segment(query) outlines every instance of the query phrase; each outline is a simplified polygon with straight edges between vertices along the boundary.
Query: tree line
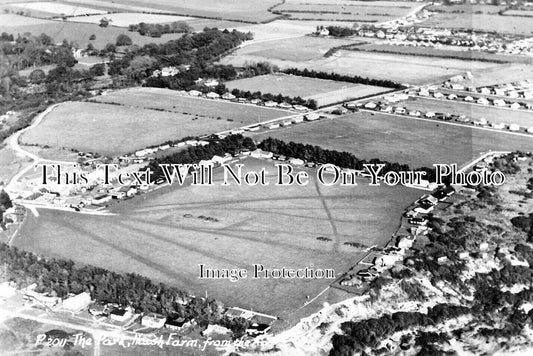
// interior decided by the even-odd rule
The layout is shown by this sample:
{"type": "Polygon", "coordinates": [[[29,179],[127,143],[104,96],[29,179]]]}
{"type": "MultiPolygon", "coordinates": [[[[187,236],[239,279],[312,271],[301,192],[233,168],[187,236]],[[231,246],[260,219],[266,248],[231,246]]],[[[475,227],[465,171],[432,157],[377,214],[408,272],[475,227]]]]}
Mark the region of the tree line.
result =
{"type": "Polygon", "coordinates": [[[175,33],[189,33],[193,32],[192,27],[188,25],[185,21],[176,21],[171,23],[165,24],[150,24],[142,22],[138,24],[133,24],[129,25],[128,30],[132,32],[138,32],[141,36],[160,37],[164,34],[175,33]]]}
{"type": "Polygon", "coordinates": [[[290,68],[282,71],[285,73],[289,74],[305,77],[339,81],[361,84],[377,86],[392,88],[396,89],[400,89],[404,88],[402,84],[391,81],[390,80],[374,79],[366,77],[345,75],[334,73],[323,72],[319,72],[314,70],[310,70],[306,68],[302,70],[295,68],[290,68]]]}
{"type": "Polygon", "coordinates": [[[162,164],[196,164],[203,160],[208,160],[216,155],[223,156],[225,153],[234,154],[238,153],[244,149],[252,150],[256,148],[255,144],[251,138],[239,135],[230,135],[221,139],[214,135],[208,138],[209,145],[190,147],[186,149],[164,157],[156,158],[150,162],[146,169],[150,169],[152,172],[152,180],[156,181],[160,178],[164,178],[164,174],[160,166],[162,164]]]}
{"type": "MultiPolygon", "coordinates": [[[[328,163],[333,164],[341,168],[348,168],[358,170],[364,170],[364,164],[384,164],[385,166],[380,173],[384,174],[390,171],[398,172],[401,171],[409,171],[410,169],[407,164],[394,163],[377,159],[366,160],[358,158],[353,154],[348,152],[341,152],[334,150],[323,149],[322,147],[299,143],[291,142],[287,143],[281,140],[269,137],[261,142],[258,147],[264,150],[277,154],[300,159],[306,161],[324,164],[328,163]]],[[[426,172],[425,178],[430,181],[435,181],[435,172],[434,168],[422,167],[416,170],[426,172]]]]}

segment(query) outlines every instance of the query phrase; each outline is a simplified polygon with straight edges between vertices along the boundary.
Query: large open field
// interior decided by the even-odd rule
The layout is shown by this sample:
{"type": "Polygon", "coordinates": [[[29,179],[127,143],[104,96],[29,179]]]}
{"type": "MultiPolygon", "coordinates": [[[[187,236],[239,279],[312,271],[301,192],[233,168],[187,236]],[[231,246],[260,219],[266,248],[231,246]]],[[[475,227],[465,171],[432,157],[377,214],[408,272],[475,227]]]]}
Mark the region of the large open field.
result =
{"type": "Polygon", "coordinates": [[[276,4],[278,0],[249,0],[245,1],[237,0],[227,0],[221,5],[220,1],[212,0],[204,0],[200,2],[184,0],[158,0],[154,1],[144,0],[116,0],[111,3],[100,0],[69,0],[68,2],[87,6],[96,7],[107,8],[111,6],[117,10],[128,11],[140,11],[137,9],[150,9],[150,12],[168,12],[190,16],[210,17],[219,19],[258,22],[266,21],[275,17],[272,13],[268,12],[268,8],[276,4]]]}
{"type": "MultiPolygon", "coordinates": [[[[100,96],[93,98],[97,101],[103,103],[116,103],[132,107],[151,109],[161,109],[181,114],[189,114],[216,119],[219,117],[223,120],[231,120],[241,126],[272,119],[293,114],[293,112],[279,109],[275,109],[251,105],[241,104],[220,100],[215,100],[185,96],[176,91],[168,89],[152,88],[143,88],[139,87],[112,92],[104,96],[100,96]]],[[[209,132],[217,132],[213,130],[209,132]]]]}
{"type": "Polygon", "coordinates": [[[61,104],[46,117],[40,125],[24,134],[22,138],[23,143],[45,145],[57,148],[74,148],[79,150],[99,152],[105,154],[118,155],[134,151],[148,146],[186,137],[214,133],[258,122],[285,116],[291,113],[287,111],[233,103],[181,96],[169,90],[140,88],[117,92],[99,98],[102,103],[84,102],[72,102],[61,104]],[[107,103],[118,103],[121,105],[112,105],[107,103]]]}
{"type": "MultiPolygon", "coordinates": [[[[198,114],[185,114],[181,112],[167,112],[140,108],[98,103],[76,102],[61,104],[49,114],[40,125],[24,134],[22,138],[22,143],[31,144],[47,145],[56,148],[73,148],[83,151],[92,151],[112,155],[119,155],[162,143],[168,140],[174,140],[189,136],[194,136],[222,131],[243,125],[236,116],[234,121],[198,114]]],[[[219,107],[220,115],[227,117],[228,111],[224,116],[223,109],[219,107]]],[[[215,107],[210,111],[214,114],[215,107]]],[[[238,108],[233,109],[238,113],[238,108]]]]}
{"type": "MultiPolygon", "coordinates": [[[[300,51],[299,44],[300,38],[291,39],[293,45],[291,49],[279,52],[275,49],[267,51],[259,44],[258,48],[253,44],[245,47],[224,58],[221,62],[241,66],[247,61],[268,61],[282,68],[292,67],[313,69],[321,71],[334,72],[395,81],[403,83],[416,84],[432,81],[437,82],[457,74],[464,74],[467,70],[475,73],[485,71],[489,68],[495,68],[499,66],[495,63],[477,62],[471,62],[462,60],[413,56],[407,55],[388,54],[353,51],[340,51],[330,57],[298,58],[300,51]]],[[[310,53],[304,47],[303,53],[310,53]]]]}
{"type": "Polygon", "coordinates": [[[405,117],[390,116],[377,113],[373,115],[367,112],[361,112],[330,120],[326,120],[298,125],[285,129],[274,130],[257,135],[253,138],[259,140],[270,136],[284,140],[316,145],[326,148],[350,152],[361,158],[367,159],[378,158],[393,162],[408,163],[412,169],[422,166],[430,166],[436,163],[456,163],[461,165],[476,157],[481,153],[490,150],[530,150],[533,146],[533,138],[479,130],[464,126],[454,126],[435,121],[416,120],[405,117]]]}
{"type": "Polygon", "coordinates": [[[533,21],[529,17],[505,16],[489,14],[465,13],[455,14],[457,13],[438,13],[431,17],[423,23],[425,26],[446,28],[469,29],[488,32],[492,31],[526,35],[531,35],[533,32],[533,21]]]}
{"type": "Polygon", "coordinates": [[[237,80],[225,83],[230,90],[235,88],[247,91],[261,91],[262,93],[281,94],[294,97],[299,96],[305,99],[315,99],[320,107],[331,104],[363,97],[387,91],[391,89],[381,87],[362,85],[344,82],[286,75],[264,75],[256,77],[237,80]]]}
{"type": "Polygon", "coordinates": [[[419,110],[423,112],[428,111],[464,115],[474,120],[484,118],[491,122],[509,124],[517,124],[523,127],[533,127],[533,112],[524,110],[512,110],[499,108],[492,106],[484,106],[475,104],[471,104],[455,100],[437,100],[417,97],[397,104],[411,110],[419,110]]]}
{"type": "MultiPolygon", "coordinates": [[[[198,280],[199,263],[211,268],[250,268],[255,263],[271,268],[301,268],[307,266],[318,268],[333,268],[338,274],[355,264],[361,251],[343,244],[348,241],[372,245],[386,242],[396,229],[403,209],[420,195],[420,191],[402,187],[369,187],[364,180],[354,187],[327,187],[315,184],[313,179],[304,187],[259,186],[220,186],[221,173],[219,169],[215,173],[215,186],[170,187],[121,203],[115,210],[118,216],[102,217],[41,210],[39,218],[30,217],[15,241],[15,246],[52,256],[72,259],[77,262],[92,264],[122,272],[136,272],[195,293],[220,299],[229,305],[236,305],[279,315],[286,319],[290,312],[303,305],[307,295],[314,296],[327,287],[331,280],[313,280],[247,279],[232,283],[226,280],[198,280]],[[197,217],[202,215],[217,218],[217,222],[207,222],[197,217]],[[320,235],[332,240],[328,242],[316,240],[320,235]]],[[[245,169],[257,171],[264,167],[269,171],[268,179],[273,179],[274,167],[271,163],[245,159],[245,169]]],[[[310,170],[310,176],[314,177],[314,171],[310,170]]]]}

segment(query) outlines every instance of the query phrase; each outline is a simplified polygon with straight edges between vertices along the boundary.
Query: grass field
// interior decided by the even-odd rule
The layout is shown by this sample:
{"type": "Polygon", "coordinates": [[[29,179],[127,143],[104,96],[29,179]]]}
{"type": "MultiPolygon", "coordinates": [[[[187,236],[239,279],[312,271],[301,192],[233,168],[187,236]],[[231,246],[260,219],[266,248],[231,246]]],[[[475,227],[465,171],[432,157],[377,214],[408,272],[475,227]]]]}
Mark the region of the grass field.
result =
{"type": "Polygon", "coordinates": [[[12,14],[2,14],[0,17],[0,32],[6,32],[14,35],[21,34],[28,32],[34,35],[39,35],[45,33],[52,37],[55,43],[61,43],[64,39],[74,42],[79,48],[85,48],[88,43],[92,43],[95,48],[102,49],[108,43],[114,43],[118,35],[122,34],[126,34],[132,39],[133,43],[141,46],[148,43],[163,43],[173,39],[181,38],[182,34],[166,34],[159,38],[154,38],[147,36],[142,36],[135,32],[130,32],[123,28],[113,27],[102,28],[94,24],[78,23],[65,21],[55,21],[25,17],[12,14]],[[96,40],[88,41],[91,34],[96,36],[96,40]]]}
{"type": "Polygon", "coordinates": [[[408,163],[412,169],[422,166],[430,166],[436,163],[455,163],[462,165],[480,154],[489,150],[530,150],[533,145],[533,138],[513,136],[502,133],[483,131],[467,127],[447,125],[436,121],[422,121],[376,113],[372,115],[366,111],[341,117],[333,120],[323,120],[316,122],[297,125],[287,129],[282,129],[254,135],[254,139],[260,140],[270,136],[284,140],[315,145],[330,149],[350,152],[361,158],[367,159],[378,158],[393,162],[408,163]]]}
{"type": "Polygon", "coordinates": [[[56,16],[70,16],[93,15],[104,14],[108,13],[105,11],[88,7],[69,5],[56,2],[26,2],[22,3],[13,3],[9,6],[16,11],[24,11],[24,13],[31,13],[36,12],[43,13],[47,13],[51,15],[51,17],[56,16]]]}
{"type": "Polygon", "coordinates": [[[299,96],[305,99],[315,99],[320,107],[327,105],[383,92],[389,90],[388,88],[355,84],[351,83],[286,75],[265,75],[256,77],[237,80],[225,83],[229,90],[236,88],[247,91],[261,91],[262,93],[281,94],[294,97],[299,96]]]}
{"type": "MultiPolygon", "coordinates": [[[[133,88],[112,92],[104,96],[95,97],[95,100],[102,103],[117,103],[132,107],[168,110],[180,114],[190,114],[215,119],[219,117],[223,120],[232,120],[241,126],[289,115],[294,113],[286,110],[268,108],[252,105],[239,104],[221,100],[215,100],[185,96],[176,91],[168,89],[150,88],[133,88]]],[[[213,130],[209,132],[217,132],[213,130]]]]}
{"type": "MultiPolygon", "coordinates": [[[[226,303],[287,317],[290,312],[303,305],[306,295],[315,296],[332,281],[323,279],[307,280],[246,279],[234,283],[224,280],[198,280],[198,264],[203,263],[212,268],[251,268],[252,264],[259,263],[272,268],[300,268],[312,265],[316,268],[333,268],[339,274],[354,264],[361,252],[342,244],[347,241],[360,242],[369,245],[386,242],[397,227],[401,211],[420,195],[420,191],[402,187],[369,187],[365,181],[354,187],[327,187],[316,185],[313,178],[307,186],[257,186],[220,186],[221,173],[219,169],[215,173],[215,186],[171,187],[120,204],[115,210],[119,215],[111,217],[81,215],[43,210],[38,220],[32,216],[22,229],[15,241],[15,246],[56,257],[62,257],[123,272],[135,272],[177,286],[201,296],[205,293],[226,303]],[[220,221],[209,223],[197,218],[202,215],[215,218],[220,221]],[[320,236],[329,237],[333,241],[327,242],[316,240],[320,236]]],[[[268,162],[245,159],[245,169],[257,171],[265,166],[269,174],[268,179],[273,179],[274,167],[268,162]]],[[[309,171],[314,178],[314,171],[309,171]]]]}
{"type": "Polygon", "coordinates": [[[533,127],[533,112],[524,110],[510,110],[498,108],[491,106],[474,105],[456,100],[436,100],[417,97],[397,104],[396,105],[402,106],[410,110],[419,110],[425,112],[429,111],[462,115],[465,115],[473,120],[477,119],[484,118],[491,122],[509,124],[517,124],[523,127],[533,127]]]}
{"type": "Polygon", "coordinates": [[[99,152],[103,154],[118,155],[144,148],[150,145],[156,145],[169,140],[174,140],[189,136],[193,136],[212,133],[229,129],[243,125],[237,120],[231,122],[224,119],[218,120],[212,117],[199,116],[174,112],[164,112],[133,107],[129,107],[96,103],[78,102],[73,102],[60,105],[46,117],[40,125],[24,134],[22,138],[22,143],[31,144],[47,145],[56,148],[73,148],[83,151],[99,152]]]}
{"type": "Polygon", "coordinates": [[[404,55],[376,53],[356,51],[339,51],[336,55],[326,58],[306,59],[298,57],[301,52],[310,53],[306,48],[300,49],[299,45],[300,37],[288,41],[292,41],[293,47],[279,52],[275,48],[268,51],[262,48],[255,52],[252,45],[243,48],[224,58],[221,62],[225,64],[233,64],[241,67],[246,61],[268,61],[282,68],[296,67],[301,69],[305,68],[351,75],[396,81],[401,83],[418,84],[433,81],[437,82],[457,74],[463,74],[467,71],[471,71],[475,75],[479,72],[483,72],[490,68],[498,68],[497,63],[473,62],[453,59],[437,58],[404,55]]]}
{"type": "Polygon", "coordinates": [[[277,0],[249,0],[245,1],[237,0],[225,0],[223,4],[219,1],[215,0],[205,0],[198,2],[183,0],[157,0],[153,1],[145,0],[115,0],[110,5],[107,1],[97,0],[70,0],[69,3],[74,3],[88,6],[106,8],[110,6],[118,10],[127,11],[140,11],[137,9],[150,9],[150,12],[169,12],[183,15],[192,16],[210,17],[220,19],[256,22],[268,21],[276,16],[266,10],[277,3],[277,0]]]}
{"type": "Polygon", "coordinates": [[[138,24],[142,22],[147,23],[157,23],[161,24],[179,21],[193,20],[194,18],[189,17],[159,14],[128,13],[114,13],[116,14],[97,15],[69,18],[68,21],[86,23],[99,24],[101,19],[105,17],[107,19],[111,21],[110,23],[112,26],[127,27],[131,24],[138,24]]]}
{"type": "Polygon", "coordinates": [[[424,22],[424,26],[446,28],[457,28],[470,29],[487,32],[494,31],[525,35],[531,35],[533,32],[533,21],[529,17],[504,16],[489,14],[466,13],[467,12],[458,14],[452,13],[439,13],[434,15],[424,22]]]}

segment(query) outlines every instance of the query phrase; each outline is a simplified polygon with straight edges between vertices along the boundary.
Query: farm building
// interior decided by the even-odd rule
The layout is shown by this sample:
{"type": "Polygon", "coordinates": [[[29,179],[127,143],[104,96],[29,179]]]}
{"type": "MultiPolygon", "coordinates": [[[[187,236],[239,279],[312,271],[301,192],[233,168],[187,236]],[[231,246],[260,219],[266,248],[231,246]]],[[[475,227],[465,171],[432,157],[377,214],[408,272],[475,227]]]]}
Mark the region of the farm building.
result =
{"type": "Polygon", "coordinates": [[[250,156],[256,158],[271,158],[273,157],[273,153],[272,152],[264,151],[260,149],[256,149],[250,153],[250,156]]]}
{"type": "Polygon", "coordinates": [[[509,106],[512,109],[517,109],[521,108],[521,105],[519,103],[515,102],[513,103],[509,106]]]}
{"type": "Polygon", "coordinates": [[[165,324],[166,319],[163,315],[155,313],[151,313],[142,317],[141,321],[141,325],[152,328],[160,328],[164,326],[165,324]]]}
{"type": "Polygon", "coordinates": [[[128,307],[124,308],[119,307],[112,310],[109,314],[111,319],[118,322],[124,322],[128,320],[132,315],[133,317],[132,309],[128,307]]]}
{"type": "Polygon", "coordinates": [[[305,162],[303,160],[296,158],[291,158],[290,160],[289,158],[289,163],[293,165],[303,165],[305,162]]]}
{"type": "Polygon", "coordinates": [[[296,116],[298,117],[294,117],[292,120],[292,122],[296,124],[296,123],[300,123],[304,121],[304,117],[302,116],[296,116]]]}
{"type": "Polygon", "coordinates": [[[62,307],[66,310],[72,312],[77,312],[82,310],[88,307],[91,303],[91,297],[89,293],[85,292],[69,297],[68,298],[63,300],[62,307]]]}
{"type": "Polygon", "coordinates": [[[308,121],[313,121],[319,119],[319,114],[314,113],[310,113],[306,115],[305,114],[305,119],[308,121]]]}
{"type": "Polygon", "coordinates": [[[210,99],[216,99],[220,98],[220,95],[214,92],[210,92],[206,94],[206,97],[210,99]]]}
{"type": "Polygon", "coordinates": [[[511,131],[518,131],[520,130],[520,126],[516,124],[513,124],[509,125],[508,129],[511,131]]]}
{"type": "Polygon", "coordinates": [[[485,98],[479,98],[476,102],[477,104],[488,105],[489,103],[489,101],[485,98]]]}
{"type": "Polygon", "coordinates": [[[174,331],[179,331],[191,325],[193,321],[194,320],[189,320],[188,322],[185,318],[181,317],[179,318],[174,319],[170,320],[167,320],[164,325],[166,329],[167,328],[174,331]]]}
{"type": "Polygon", "coordinates": [[[203,94],[199,91],[195,90],[192,90],[187,93],[191,96],[200,96],[203,94]]]}

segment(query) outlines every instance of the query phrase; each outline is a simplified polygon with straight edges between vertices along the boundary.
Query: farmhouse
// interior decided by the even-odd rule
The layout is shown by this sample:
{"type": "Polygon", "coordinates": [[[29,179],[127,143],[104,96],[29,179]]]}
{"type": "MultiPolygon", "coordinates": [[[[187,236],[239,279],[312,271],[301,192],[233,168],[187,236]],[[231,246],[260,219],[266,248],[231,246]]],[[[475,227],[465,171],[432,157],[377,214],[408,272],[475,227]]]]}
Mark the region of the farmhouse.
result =
{"type": "Polygon", "coordinates": [[[292,122],[296,124],[296,123],[300,123],[304,121],[304,117],[302,116],[296,116],[298,117],[294,117],[292,120],[292,122]]]}
{"type": "Polygon", "coordinates": [[[200,96],[203,94],[199,91],[195,90],[192,90],[187,93],[191,96],[200,96]]]}
{"type": "Polygon", "coordinates": [[[214,92],[210,92],[206,94],[206,97],[210,99],[216,99],[220,98],[220,95],[214,92]]]}
{"type": "Polygon", "coordinates": [[[509,106],[512,109],[520,109],[521,107],[521,105],[519,103],[515,102],[513,103],[509,106]]]}
{"type": "Polygon", "coordinates": [[[369,102],[365,104],[364,107],[368,109],[374,109],[378,106],[373,102],[369,102]]]}
{"type": "Polygon", "coordinates": [[[234,95],[230,93],[225,93],[222,95],[222,99],[228,100],[232,100],[236,98],[235,95],[234,95]]]}
{"type": "Polygon", "coordinates": [[[479,98],[476,102],[478,103],[476,104],[488,105],[489,103],[489,101],[485,98],[479,98]]]}
{"type": "Polygon", "coordinates": [[[520,126],[516,124],[513,124],[509,125],[508,129],[511,131],[518,131],[520,130],[520,126]]]}
{"type": "Polygon", "coordinates": [[[493,103],[495,106],[499,106],[500,107],[506,106],[506,102],[502,99],[497,99],[493,101],[493,103]]]}
{"type": "Polygon", "coordinates": [[[300,159],[296,158],[291,158],[290,160],[289,158],[289,163],[293,165],[303,165],[304,163],[304,161],[300,159]]]}
{"type": "Polygon", "coordinates": [[[179,331],[191,325],[193,320],[190,320],[188,322],[185,318],[181,317],[180,318],[172,319],[173,320],[168,320],[165,322],[164,327],[174,331],[179,331]]]}
{"type": "Polygon", "coordinates": [[[109,313],[110,318],[115,321],[123,323],[133,316],[132,309],[129,307],[123,308],[119,307],[114,309],[109,313]]]}

